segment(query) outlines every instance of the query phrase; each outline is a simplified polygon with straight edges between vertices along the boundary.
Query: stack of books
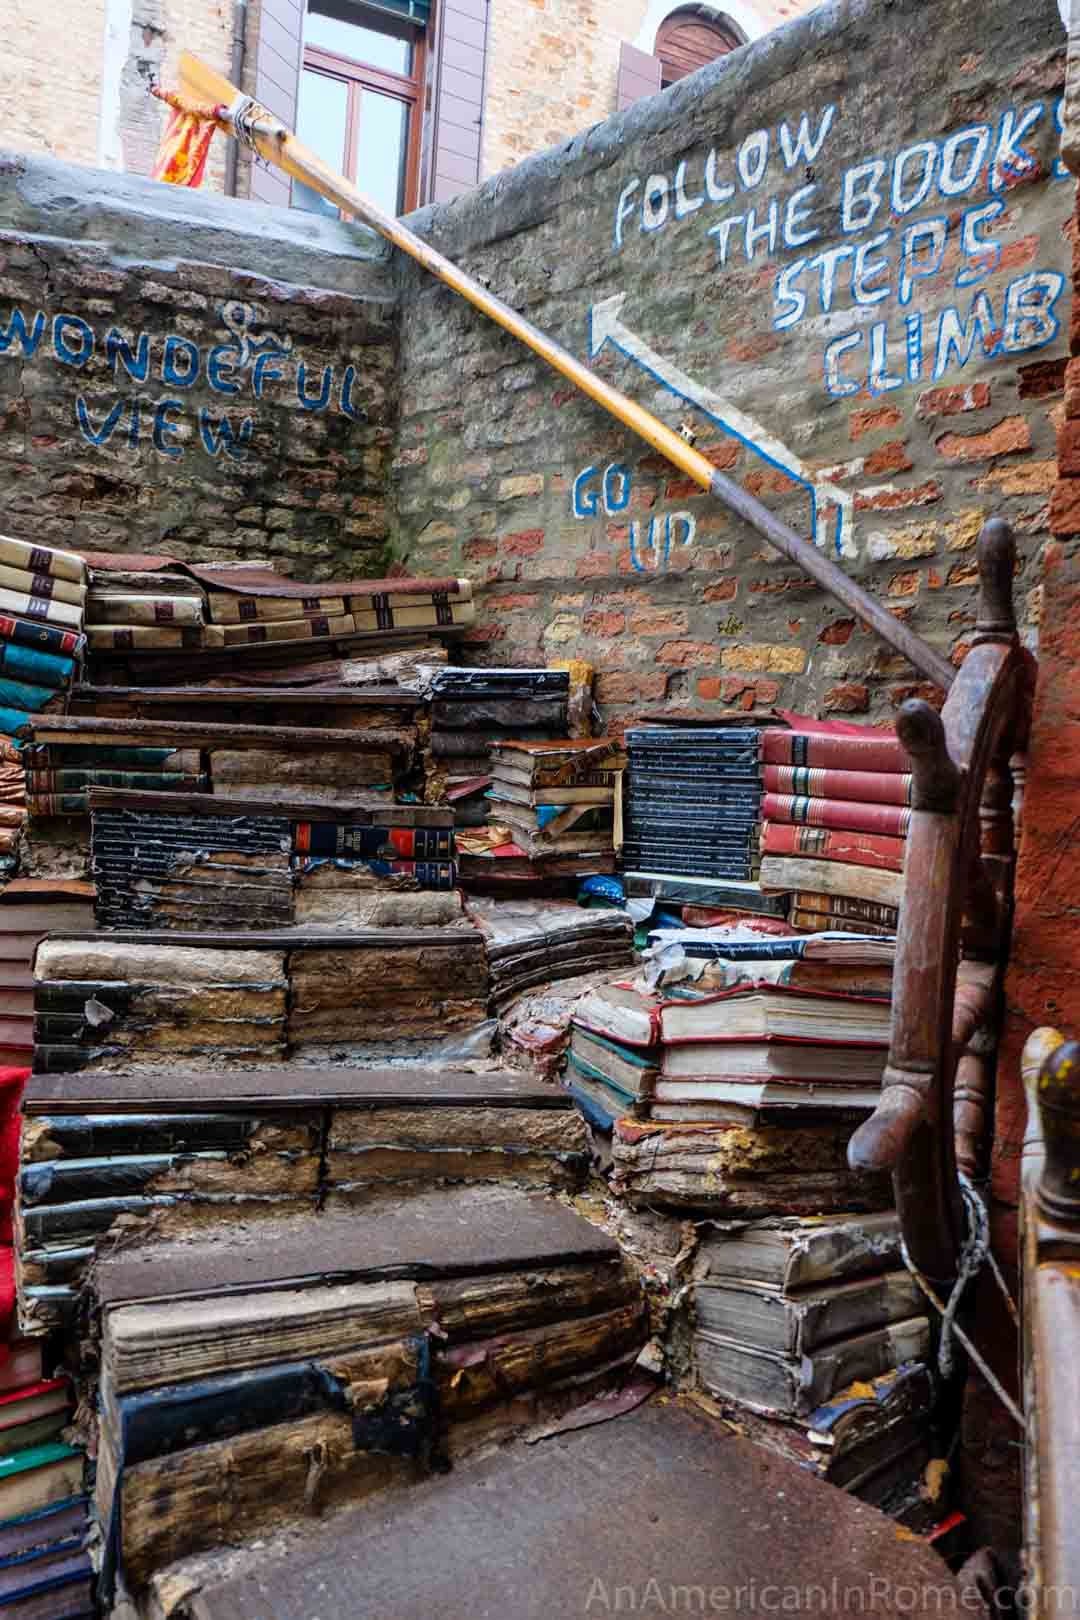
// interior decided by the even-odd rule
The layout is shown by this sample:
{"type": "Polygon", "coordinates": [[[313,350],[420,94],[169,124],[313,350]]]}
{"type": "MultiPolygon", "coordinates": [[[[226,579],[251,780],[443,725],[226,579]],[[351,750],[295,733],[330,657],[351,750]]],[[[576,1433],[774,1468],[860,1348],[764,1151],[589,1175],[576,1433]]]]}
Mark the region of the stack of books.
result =
{"type": "Polygon", "coordinates": [[[127,1256],[115,1251],[95,1268],[93,1307],[101,1319],[97,1512],[106,1540],[105,1588],[117,1566],[134,1591],[178,1558],[270,1531],[282,1524],[417,1478],[516,1428],[555,1418],[626,1377],[648,1333],[640,1285],[605,1233],[582,1234],[580,1219],[552,1200],[524,1198],[481,1186],[405,1199],[388,1220],[385,1205],[311,1218],[216,1230],[212,1239],[162,1244],[127,1256]]]}
{"type": "Polygon", "coordinates": [[[87,638],[91,654],[172,654],[239,651],[266,646],[300,647],[431,631],[459,632],[475,621],[475,611],[470,582],[458,579],[357,581],[316,585],[293,582],[261,567],[129,569],[100,566],[106,559],[96,559],[87,606],[87,638]]]}
{"type": "Polygon", "coordinates": [[[43,1340],[18,1337],[6,1347],[6,1357],[0,1364],[0,1597],[7,1612],[14,1616],[62,1616],[88,1620],[94,1613],[94,1574],[88,1550],[88,1504],[83,1487],[85,1459],[82,1451],[61,1438],[73,1415],[70,1389],[66,1379],[44,1377],[43,1340]]]}
{"type": "Polygon", "coordinates": [[[869,733],[864,737],[769,730],[762,739],[764,781],[761,888],[793,896],[790,920],[797,927],[812,932],[838,928],[888,935],[896,931],[903,887],[903,867],[909,826],[911,781],[907,756],[895,735],[869,733]]]}
{"type": "Polygon", "coordinates": [[[0,1065],[27,1069],[33,1061],[34,996],[32,958],[39,940],[49,931],[59,929],[81,930],[93,927],[92,886],[81,882],[52,883],[33,879],[17,879],[0,889],[0,1065]]]}
{"type": "Polygon", "coordinates": [[[621,830],[622,775],[627,756],[616,739],[536,741],[515,739],[492,744],[488,823],[508,827],[513,845],[537,863],[562,856],[613,858],[621,830]]]}
{"type": "Polygon", "coordinates": [[[390,804],[365,810],[358,809],[339,819],[296,817],[291,828],[293,866],[298,882],[296,920],[300,923],[345,922],[355,902],[350,897],[368,895],[373,887],[454,891],[457,879],[454,815],[448,806],[390,804]]]}
{"type": "Polygon", "coordinates": [[[923,1295],[901,1262],[898,1217],[891,1211],[878,1214],[804,1218],[781,1216],[707,1232],[698,1243],[693,1298],[693,1354],[698,1381],[713,1396],[768,1419],[751,1429],[751,1437],[853,1494],[882,1508],[915,1496],[937,1447],[933,1423],[935,1387],[927,1362],[931,1343],[923,1295]]]}
{"type": "Polygon", "coordinates": [[[102,786],[188,794],[210,792],[233,799],[278,802],[285,798],[330,808],[350,808],[360,801],[393,798],[394,783],[407,767],[416,745],[415,727],[327,729],[206,722],[29,716],[24,750],[29,784],[39,781],[80,784],[36,800],[43,815],[87,815],[89,791],[102,786]]]}
{"type": "Polygon", "coordinates": [[[701,906],[728,911],[782,915],[787,906],[763,896],[756,881],[761,794],[760,754],[762,730],[749,727],[695,728],[651,725],[629,729],[625,735],[629,759],[626,781],[623,859],[627,897],[651,897],[671,905],[701,906]]]}
{"type": "Polygon", "coordinates": [[[554,900],[469,900],[469,912],[485,937],[490,971],[493,1010],[500,1011],[524,991],[536,985],[619,967],[629,968],[634,961],[632,921],[622,910],[584,910],[571,903],[554,900]]]}
{"type": "Polygon", "coordinates": [[[96,887],[95,922],[100,929],[152,929],[210,933],[216,929],[291,927],[295,919],[289,845],[293,826],[287,815],[241,800],[94,787],[90,792],[91,832],[91,868],[96,887]]]}
{"type": "Polygon", "coordinates": [[[116,1071],[136,1063],[149,1070],[182,1063],[191,1070],[219,1072],[224,1064],[255,1068],[282,1063],[291,1052],[312,1063],[335,1054],[373,1059],[431,1049],[434,1043],[483,1023],[488,1016],[489,974],[483,939],[475,928],[437,926],[432,928],[372,928],[357,932],[273,930],[174,935],[162,931],[51,936],[40,944],[35,955],[35,1066],[38,1072],[116,1071]]]}
{"type": "Polygon", "coordinates": [[[207,1076],[178,1067],[155,1074],[151,1083],[136,1068],[117,1074],[34,1075],[26,1087],[18,1180],[18,1295],[25,1328],[40,1334],[73,1322],[95,1250],[111,1229],[123,1230],[126,1249],[148,1245],[165,1235],[211,1236],[214,1228],[239,1220],[250,1226],[304,1213],[347,1210],[381,1195],[397,1200],[455,1178],[534,1190],[575,1190],[584,1182],[589,1160],[584,1126],[566,1094],[513,1070],[477,1072],[398,1065],[393,1067],[301,1068],[221,1073],[208,1093],[207,1076]]]}
{"type": "Polygon", "coordinates": [[[88,572],[81,556],[0,535],[0,731],[14,736],[28,713],[38,712],[54,702],[69,686],[84,645],[83,628],[88,572]]]}
{"type": "Polygon", "coordinates": [[[499,668],[481,669],[447,666],[429,672],[427,687],[431,700],[429,749],[425,762],[427,800],[453,804],[456,827],[481,827],[487,820],[485,794],[491,783],[491,747],[502,740],[524,735],[533,740],[566,736],[570,687],[569,671],[540,668],[499,668]]]}

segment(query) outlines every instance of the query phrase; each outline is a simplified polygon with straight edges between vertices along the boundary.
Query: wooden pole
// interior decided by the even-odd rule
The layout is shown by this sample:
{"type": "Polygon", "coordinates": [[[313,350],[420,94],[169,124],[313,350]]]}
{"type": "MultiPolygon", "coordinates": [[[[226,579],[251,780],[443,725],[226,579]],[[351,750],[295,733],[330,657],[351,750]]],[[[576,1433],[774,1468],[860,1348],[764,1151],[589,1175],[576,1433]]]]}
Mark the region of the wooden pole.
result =
{"type": "Polygon", "coordinates": [[[220,123],[228,132],[250,142],[261,157],[318,192],[373,229],[506,331],[513,335],[594,402],[673,463],[705,491],[714,495],[878,634],[935,684],[948,689],[956,673],[954,667],[813,545],[798,534],[749,493],[722,474],[682,436],[602,378],[392,216],[387,215],[345,178],[333,171],[279,121],[191,53],[184,52],[180,61],[181,89],[196,100],[228,109],[220,123]]]}

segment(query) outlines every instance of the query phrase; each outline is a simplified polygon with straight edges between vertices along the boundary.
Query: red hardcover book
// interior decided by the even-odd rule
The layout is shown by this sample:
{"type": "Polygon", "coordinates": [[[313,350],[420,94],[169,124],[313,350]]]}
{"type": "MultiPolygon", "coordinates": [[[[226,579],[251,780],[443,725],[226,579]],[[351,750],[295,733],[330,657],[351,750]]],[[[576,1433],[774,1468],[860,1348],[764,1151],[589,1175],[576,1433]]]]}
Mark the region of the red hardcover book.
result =
{"type": "Polygon", "coordinates": [[[907,772],[909,758],[894,734],[873,735],[869,731],[865,737],[818,735],[778,730],[765,730],[762,735],[762,760],[767,765],[799,766],[820,769],[900,774],[907,772]]]}
{"type": "Polygon", "coordinates": [[[903,870],[906,843],[904,839],[848,830],[768,822],[763,829],[761,844],[762,854],[811,857],[898,872],[903,870]]]}
{"type": "Polygon", "coordinates": [[[762,819],[769,822],[798,824],[880,834],[901,838],[906,836],[910,827],[911,809],[895,805],[860,802],[768,793],[763,798],[761,808],[762,819]]]}
{"type": "Polygon", "coordinates": [[[765,793],[882,804],[909,805],[911,792],[911,776],[906,774],[837,769],[812,768],[766,764],[762,773],[765,793]]]}

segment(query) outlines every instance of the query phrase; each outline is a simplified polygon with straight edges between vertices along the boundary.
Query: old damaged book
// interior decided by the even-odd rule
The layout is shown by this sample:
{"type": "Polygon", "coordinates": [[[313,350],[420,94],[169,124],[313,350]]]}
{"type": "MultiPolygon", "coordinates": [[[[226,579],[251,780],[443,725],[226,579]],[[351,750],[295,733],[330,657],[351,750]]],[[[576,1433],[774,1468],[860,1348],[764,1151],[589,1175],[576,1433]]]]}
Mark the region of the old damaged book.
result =
{"type": "Polygon", "coordinates": [[[899,1221],[894,1211],[876,1213],[802,1217],[777,1216],[701,1234],[697,1257],[698,1277],[760,1283],[789,1292],[848,1280],[893,1268],[900,1263],[899,1221]]]}
{"type": "Polygon", "coordinates": [[[43,688],[52,691],[65,690],[70,684],[75,668],[73,658],[40,649],[35,645],[26,646],[12,640],[0,640],[0,676],[5,681],[21,681],[39,690],[43,688]]]}
{"type": "Polygon", "coordinates": [[[103,1313],[97,1507],[103,1524],[112,1526],[114,1561],[132,1588],[176,1557],[264,1530],[310,1506],[312,1454],[323,1458],[317,1488],[320,1506],[332,1506],[426,1471],[439,1461],[564,1407],[620,1380],[646,1334],[639,1287],[613,1241],[558,1204],[496,1189],[470,1187],[405,1199],[388,1227],[381,1204],[261,1227],[258,1235],[225,1227],[209,1242],[160,1245],[128,1260],[102,1259],[94,1273],[94,1294],[103,1313]],[[212,1487],[216,1510],[204,1511],[212,1487]]]}
{"type": "Polygon", "coordinates": [[[761,847],[763,855],[805,857],[847,863],[893,872],[903,872],[906,849],[906,839],[880,834],[784,823],[766,823],[763,829],[761,847]]]}
{"type": "Polygon", "coordinates": [[[86,615],[89,630],[110,626],[154,626],[199,627],[205,622],[204,600],[201,595],[133,593],[92,588],[87,600],[86,615]]]}
{"type": "Polygon", "coordinates": [[[489,793],[491,818],[510,827],[515,843],[531,856],[539,858],[549,854],[570,855],[614,847],[614,812],[611,804],[576,803],[541,805],[530,808],[504,801],[497,786],[489,793]]]}
{"type": "Polygon", "coordinates": [[[587,1119],[598,1129],[609,1131],[615,1120],[626,1115],[641,1117],[647,1114],[658,1074],[656,1049],[630,1047],[595,1034],[574,1022],[567,1059],[566,1085],[587,1119]]]}
{"type": "Polygon", "coordinates": [[[918,1314],[833,1341],[797,1357],[759,1349],[702,1328],[694,1334],[694,1354],[699,1380],[712,1394],[733,1399],[765,1414],[804,1417],[854,1380],[868,1380],[912,1360],[925,1360],[930,1352],[930,1327],[925,1315],[918,1314]]]}
{"type": "Polygon", "coordinates": [[[733,1216],[766,1216],[778,1209],[804,1215],[889,1207],[889,1178],[849,1170],[846,1156],[851,1127],[845,1122],[797,1128],[769,1127],[757,1129],[733,1123],[635,1121],[623,1118],[613,1130],[614,1190],[634,1205],[654,1204],[677,1209],[695,1209],[733,1216]]]}
{"type": "Polygon", "coordinates": [[[632,923],[624,913],[588,911],[556,901],[494,902],[478,899],[471,901],[469,909],[486,939],[493,997],[497,1005],[535,984],[610,967],[629,966],[633,960],[632,923]]]}
{"type": "Polygon", "coordinates": [[[479,697],[467,699],[446,698],[435,696],[430,707],[433,731],[488,733],[501,730],[513,735],[517,729],[549,732],[555,735],[563,735],[566,727],[567,699],[560,696],[479,697]]]}
{"type": "Polygon", "coordinates": [[[908,807],[864,802],[767,793],[762,798],[761,813],[764,821],[799,824],[904,838],[909,830],[912,811],[908,807]]]}
{"type": "Polygon", "coordinates": [[[809,734],[770,728],[762,734],[761,749],[763,762],[768,765],[870,773],[905,774],[909,768],[908,756],[893,732],[875,733],[868,729],[865,737],[809,734]]]}
{"type": "Polygon", "coordinates": [[[661,1040],[667,1045],[768,1040],[847,1045],[889,1046],[891,1007],[887,997],[848,994],[780,983],[757,982],[749,985],[711,991],[678,984],[665,991],[660,1013],[661,1040]]]}
{"type": "Polygon", "coordinates": [[[799,856],[764,855],[762,859],[759,880],[762,889],[767,892],[789,893],[796,891],[813,891],[825,894],[848,897],[898,909],[902,901],[904,878],[902,872],[886,871],[850,863],[799,856]]]}
{"type": "Polygon", "coordinates": [[[86,643],[83,635],[77,631],[13,616],[8,613],[0,613],[0,640],[18,645],[41,650],[57,657],[72,657],[80,655],[86,643]]]}
{"type": "Polygon", "coordinates": [[[357,627],[352,614],[320,615],[277,621],[261,621],[256,623],[214,624],[206,626],[204,633],[205,645],[210,648],[259,645],[265,643],[286,643],[347,636],[352,634],[357,627]]]}
{"type": "Polygon", "coordinates": [[[451,861],[455,853],[454,831],[451,812],[445,812],[447,825],[410,826],[393,824],[396,807],[389,807],[381,823],[361,825],[353,823],[299,822],[293,824],[293,848],[296,855],[334,857],[343,856],[368,860],[382,858],[392,860],[451,861]]]}
{"type": "Polygon", "coordinates": [[[211,590],[207,597],[210,620],[217,624],[239,624],[268,621],[287,622],[312,617],[341,617],[347,613],[345,598],[339,594],[321,594],[313,588],[312,594],[298,597],[267,596],[211,590]]]}
{"type": "Polygon", "coordinates": [[[499,796],[525,805],[611,803],[626,763],[626,755],[620,744],[611,738],[574,741],[533,742],[525,740],[505,740],[494,743],[490,753],[491,768],[499,796]]]}
{"type": "Polygon", "coordinates": [[[409,876],[395,874],[397,882],[382,876],[373,863],[341,863],[319,860],[303,862],[297,868],[297,885],[295,893],[295,918],[297,927],[339,926],[350,931],[392,927],[417,928],[467,926],[460,892],[455,888],[456,874],[452,863],[390,863],[409,869],[409,876]]]}
{"type": "Polygon", "coordinates": [[[471,600],[435,599],[427,604],[419,604],[412,600],[387,596],[373,599],[373,606],[366,605],[367,599],[356,597],[349,598],[351,614],[357,633],[435,628],[446,629],[466,628],[476,622],[476,604],[471,600]]]}
{"type": "Polygon", "coordinates": [[[35,575],[47,575],[59,580],[71,581],[79,585],[85,585],[87,577],[87,567],[84,558],[74,553],[38,545],[7,536],[0,536],[0,565],[35,575]]]}
{"type": "Polygon", "coordinates": [[[800,1358],[833,1340],[847,1338],[920,1315],[924,1297],[908,1271],[902,1267],[888,1272],[805,1287],[796,1292],[749,1280],[713,1276],[695,1282],[694,1309],[697,1330],[737,1341],[744,1346],[800,1358]]]}
{"type": "Polygon", "coordinates": [[[374,929],[327,943],[305,939],[289,951],[290,1001],[287,1038],[294,1048],[306,1050],[314,1046],[341,1049],[360,1044],[372,1051],[401,1042],[428,1042],[482,1022],[487,1014],[489,975],[483,938],[474,930],[438,929],[374,929]]]}
{"type": "Polygon", "coordinates": [[[129,652],[172,650],[199,651],[206,645],[204,630],[202,626],[162,622],[146,623],[136,621],[123,624],[87,624],[86,629],[87,643],[91,651],[102,652],[116,651],[129,652]]]}
{"type": "Polygon", "coordinates": [[[778,766],[767,764],[761,769],[765,793],[789,796],[806,796],[836,801],[854,800],[863,803],[875,803],[897,806],[910,805],[912,779],[910,774],[778,766]]]}

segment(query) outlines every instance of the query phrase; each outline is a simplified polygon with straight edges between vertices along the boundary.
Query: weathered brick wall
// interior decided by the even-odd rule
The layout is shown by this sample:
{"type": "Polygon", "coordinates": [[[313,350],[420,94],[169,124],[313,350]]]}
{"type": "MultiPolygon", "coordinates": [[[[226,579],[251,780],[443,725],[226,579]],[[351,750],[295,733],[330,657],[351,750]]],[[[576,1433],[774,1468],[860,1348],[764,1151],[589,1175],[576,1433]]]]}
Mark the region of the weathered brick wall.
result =
{"type": "MultiPolygon", "coordinates": [[[[960,658],[972,620],[975,534],[986,515],[999,511],[1016,526],[1024,559],[1017,594],[1033,639],[1067,345],[1064,320],[1071,189],[1055,155],[1064,40],[1054,0],[986,0],[973,40],[970,7],[957,0],[852,1],[820,9],[648,102],[438,210],[416,216],[421,232],[582,358],[598,338],[597,370],[674,425],[686,420],[716,463],[809,533],[810,484],[827,476],[840,507],[822,500],[819,539],[837,552],[837,511],[846,508],[838,547],[842,564],[947,654],[960,658]]],[[[488,322],[409,266],[403,327],[398,548],[419,571],[461,568],[487,583],[472,650],[489,661],[583,655],[600,668],[599,695],[611,721],[663,704],[706,712],[782,701],[881,722],[921,683],[915,673],[730,516],[488,322]]]]}
{"type": "Polygon", "coordinates": [[[0,529],[47,543],[113,552],[160,551],[180,559],[271,557],[300,579],[382,573],[395,419],[396,327],[388,261],[369,232],[353,227],[40,160],[11,157],[0,167],[0,529]]]}

